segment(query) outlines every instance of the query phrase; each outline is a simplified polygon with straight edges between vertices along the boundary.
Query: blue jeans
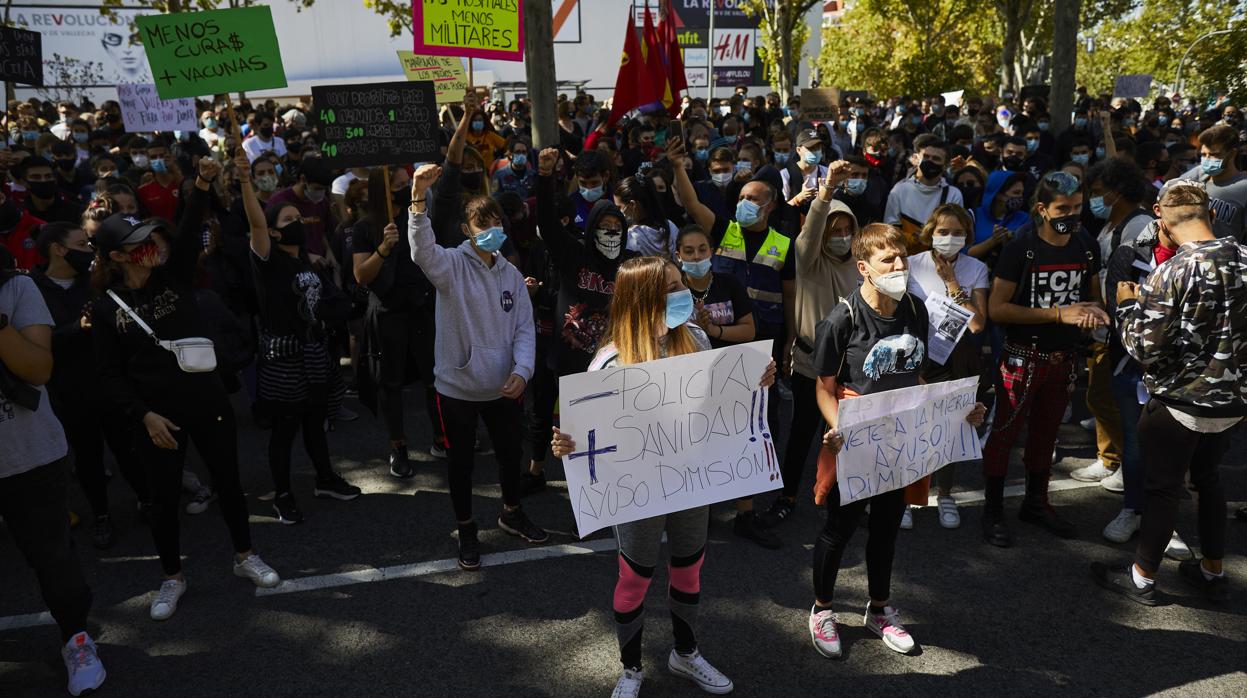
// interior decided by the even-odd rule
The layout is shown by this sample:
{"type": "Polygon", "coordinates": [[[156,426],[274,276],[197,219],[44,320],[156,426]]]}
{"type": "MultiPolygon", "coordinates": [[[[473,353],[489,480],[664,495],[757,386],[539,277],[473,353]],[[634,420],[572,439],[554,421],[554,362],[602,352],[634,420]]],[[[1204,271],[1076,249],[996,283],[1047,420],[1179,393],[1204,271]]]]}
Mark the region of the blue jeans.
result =
{"type": "Polygon", "coordinates": [[[1111,376],[1111,390],[1121,416],[1121,423],[1123,439],[1122,468],[1125,487],[1123,508],[1129,509],[1142,514],[1144,499],[1144,477],[1142,460],[1138,437],[1138,423],[1144,407],[1138,403],[1136,384],[1142,379],[1136,367],[1130,364],[1120,374],[1111,376]]]}

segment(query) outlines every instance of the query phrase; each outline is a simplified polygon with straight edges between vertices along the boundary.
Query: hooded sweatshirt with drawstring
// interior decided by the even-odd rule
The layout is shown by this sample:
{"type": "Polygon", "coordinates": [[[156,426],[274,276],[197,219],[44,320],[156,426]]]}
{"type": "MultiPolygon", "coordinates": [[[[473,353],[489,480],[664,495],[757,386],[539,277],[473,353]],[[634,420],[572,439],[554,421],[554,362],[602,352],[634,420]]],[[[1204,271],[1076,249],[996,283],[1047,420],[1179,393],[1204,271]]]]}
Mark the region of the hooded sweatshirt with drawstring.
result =
{"type": "Polygon", "coordinates": [[[797,340],[792,352],[793,370],[810,379],[817,379],[818,375],[813,366],[813,354],[817,324],[829,314],[841,298],[853,292],[863,280],[851,252],[842,257],[834,257],[825,244],[827,222],[834,214],[847,215],[852,222],[855,235],[858,230],[857,220],[849,206],[838,200],[827,202],[817,195],[812,201],[809,212],[796,242],[796,318],[797,340]]]}
{"type": "Polygon", "coordinates": [[[1002,226],[1012,231],[1016,231],[1030,219],[1029,214],[1023,209],[1005,214],[1003,218],[996,218],[993,214],[993,203],[1001,191],[1009,186],[1015,181],[1025,181],[1025,173],[997,170],[989,175],[980,206],[974,210],[975,227],[972,245],[979,244],[992,237],[996,225],[1002,226]]]}

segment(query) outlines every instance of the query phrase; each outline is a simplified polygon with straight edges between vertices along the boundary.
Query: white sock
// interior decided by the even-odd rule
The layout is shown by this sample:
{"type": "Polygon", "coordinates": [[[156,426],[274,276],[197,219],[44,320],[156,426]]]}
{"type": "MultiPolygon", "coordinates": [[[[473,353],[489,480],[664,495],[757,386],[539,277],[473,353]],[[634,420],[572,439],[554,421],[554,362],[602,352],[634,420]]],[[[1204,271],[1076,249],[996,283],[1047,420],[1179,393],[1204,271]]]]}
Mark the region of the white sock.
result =
{"type": "Polygon", "coordinates": [[[1132,579],[1136,587],[1141,590],[1148,589],[1154,584],[1154,580],[1145,577],[1141,574],[1137,565],[1132,565],[1131,568],[1132,579]]]}
{"type": "Polygon", "coordinates": [[[1200,570],[1206,580],[1211,581],[1211,580],[1223,577],[1225,573],[1223,571],[1219,573],[1214,573],[1205,568],[1201,562],[1200,566],[1200,570]]]}

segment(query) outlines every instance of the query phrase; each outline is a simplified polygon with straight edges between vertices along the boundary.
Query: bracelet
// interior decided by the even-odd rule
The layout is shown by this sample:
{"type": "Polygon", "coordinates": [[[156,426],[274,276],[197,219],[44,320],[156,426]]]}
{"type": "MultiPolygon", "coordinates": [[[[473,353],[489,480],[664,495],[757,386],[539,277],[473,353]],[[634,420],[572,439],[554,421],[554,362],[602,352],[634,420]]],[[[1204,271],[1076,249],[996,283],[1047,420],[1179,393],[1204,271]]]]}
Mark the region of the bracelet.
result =
{"type": "Polygon", "coordinates": [[[420,198],[422,199],[413,199],[412,202],[413,204],[418,203],[425,203],[426,199],[424,198],[420,198]]]}
{"type": "Polygon", "coordinates": [[[383,259],[387,259],[389,255],[390,254],[382,254],[378,247],[379,249],[375,250],[375,254],[379,257],[383,259]]]}
{"type": "Polygon", "coordinates": [[[718,333],[716,337],[716,339],[722,339],[724,332],[723,327],[720,325],[715,325],[718,329],[718,333]]]}
{"type": "Polygon", "coordinates": [[[1058,306],[1055,306],[1055,307],[1057,311],[1057,321],[1059,324],[1062,320],[1061,319],[1061,308],[1058,304],[1058,306]]]}

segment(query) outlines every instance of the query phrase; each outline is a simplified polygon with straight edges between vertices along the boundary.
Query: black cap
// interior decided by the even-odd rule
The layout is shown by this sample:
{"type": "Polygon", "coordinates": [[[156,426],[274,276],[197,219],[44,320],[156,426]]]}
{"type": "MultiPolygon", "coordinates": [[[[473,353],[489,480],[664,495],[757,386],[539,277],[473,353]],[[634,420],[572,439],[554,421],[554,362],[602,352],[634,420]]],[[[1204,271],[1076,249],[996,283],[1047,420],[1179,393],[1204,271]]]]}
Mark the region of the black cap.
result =
{"type": "Polygon", "coordinates": [[[808,147],[808,144],[814,142],[821,144],[821,139],[816,131],[811,129],[806,129],[798,132],[796,138],[795,145],[799,147],[808,147]]]}
{"type": "Polygon", "coordinates": [[[102,255],[106,255],[113,251],[121,251],[124,246],[140,243],[149,239],[153,231],[164,227],[163,223],[157,220],[142,221],[132,214],[119,213],[110,216],[101,223],[95,234],[93,242],[96,248],[102,255]]]}

